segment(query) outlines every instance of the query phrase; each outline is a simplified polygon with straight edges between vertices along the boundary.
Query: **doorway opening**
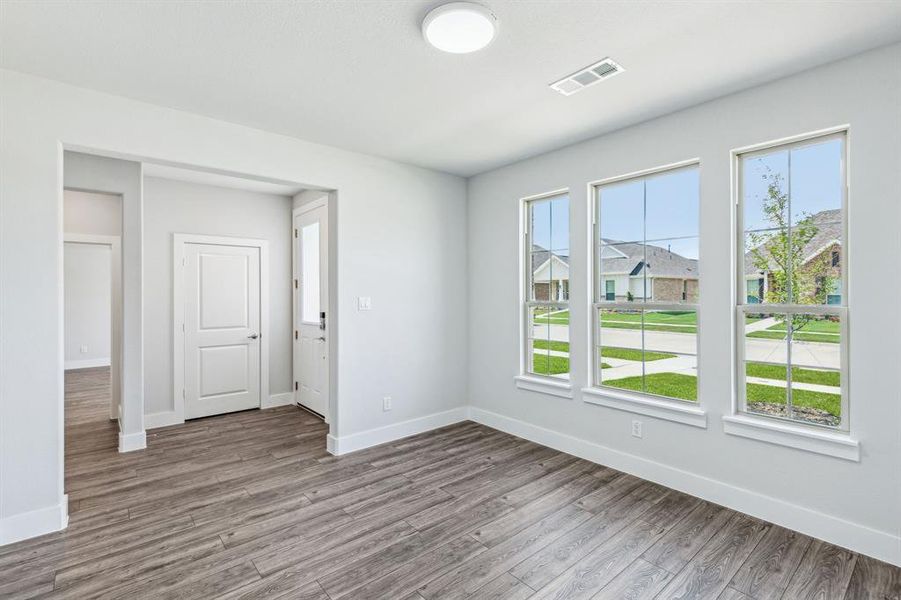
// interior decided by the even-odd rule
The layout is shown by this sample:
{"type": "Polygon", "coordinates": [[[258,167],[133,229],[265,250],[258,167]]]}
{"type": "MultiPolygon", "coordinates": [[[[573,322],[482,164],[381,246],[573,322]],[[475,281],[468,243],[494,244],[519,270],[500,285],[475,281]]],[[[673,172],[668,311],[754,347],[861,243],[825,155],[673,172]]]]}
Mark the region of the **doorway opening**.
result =
{"type": "Polygon", "coordinates": [[[65,416],[67,462],[77,461],[79,455],[101,449],[117,447],[120,429],[121,399],[122,305],[121,240],[122,199],[120,195],[65,189],[64,194],[64,241],[63,245],[65,416]],[[78,439],[77,445],[69,442],[78,439]]]}

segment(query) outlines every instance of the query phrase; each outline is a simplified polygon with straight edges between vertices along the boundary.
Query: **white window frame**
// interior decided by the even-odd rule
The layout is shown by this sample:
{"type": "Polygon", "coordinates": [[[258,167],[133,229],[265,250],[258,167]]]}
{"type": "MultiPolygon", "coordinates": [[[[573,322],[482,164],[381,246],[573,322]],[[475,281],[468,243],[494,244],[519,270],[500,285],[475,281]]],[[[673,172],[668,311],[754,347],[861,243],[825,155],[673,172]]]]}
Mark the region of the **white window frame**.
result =
{"type": "MultiPolygon", "coordinates": [[[[707,427],[706,413],[701,407],[700,393],[696,402],[648,393],[627,390],[603,384],[596,352],[601,340],[600,320],[595,317],[600,309],[619,309],[634,310],[638,307],[647,310],[657,310],[692,311],[696,313],[697,383],[700,392],[701,371],[700,352],[701,343],[700,312],[700,301],[692,303],[662,303],[646,301],[607,301],[600,298],[606,298],[605,277],[600,271],[601,255],[599,212],[600,191],[602,187],[628,181],[644,179],[685,169],[700,169],[700,158],[691,159],[592,182],[588,184],[591,215],[590,225],[591,229],[590,275],[592,282],[590,289],[590,318],[591,322],[589,371],[591,379],[590,387],[583,389],[587,401],[593,403],[701,427],[707,427]]],[[[700,263],[702,238],[699,229],[698,238],[700,263]]],[[[697,208],[700,214],[700,191],[697,208]]]]}
{"type": "MultiPolygon", "coordinates": [[[[520,241],[520,283],[519,287],[520,323],[520,362],[519,375],[515,378],[519,388],[572,398],[572,357],[571,314],[570,315],[570,370],[566,378],[534,373],[529,370],[533,350],[529,333],[529,320],[530,312],[533,307],[540,306],[570,310],[571,298],[565,301],[540,301],[531,299],[532,274],[531,269],[531,229],[529,215],[530,206],[535,202],[566,196],[570,204],[568,212],[571,216],[572,205],[568,187],[520,199],[519,205],[520,241]]],[[[568,223],[567,229],[570,235],[571,244],[571,231],[568,223]]],[[[570,267],[570,278],[574,271],[570,267]]],[[[570,293],[572,288],[570,280],[570,293]]]]}
{"type": "MultiPolygon", "coordinates": [[[[849,369],[848,283],[850,262],[848,258],[849,140],[848,125],[809,133],[737,149],[732,151],[733,185],[735,224],[733,231],[734,238],[736,279],[735,320],[735,359],[734,412],[738,419],[732,418],[733,422],[754,421],[786,424],[794,430],[820,431],[846,434],[850,433],[849,369]],[[841,287],[842,303],[838,305],[768,304],[748,304],[745,294],[744,251],[745,240],[743,194],[744,172],[741,163],[745,158],[822,143],[834,139],[842,140],[842,162],[841,166],[842,188],[842,228],[841,287]],[[841,419],[838,428],[772,415],[767,415],[747,411],[744,331],[746,314],[765,313],[836,315],[840,317],[841,419]]],[[[788,364],[786,369],[790,403],[791,359],[789,346],[788,364]]]]}

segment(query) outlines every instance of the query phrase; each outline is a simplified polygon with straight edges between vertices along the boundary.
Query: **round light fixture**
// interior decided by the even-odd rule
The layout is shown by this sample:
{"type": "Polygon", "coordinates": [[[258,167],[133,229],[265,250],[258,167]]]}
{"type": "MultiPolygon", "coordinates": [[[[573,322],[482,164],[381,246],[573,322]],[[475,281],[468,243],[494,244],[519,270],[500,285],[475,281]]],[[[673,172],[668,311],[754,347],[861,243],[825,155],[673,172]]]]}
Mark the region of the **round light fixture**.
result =
{"type": "Polygon", "coordinates": [[[442,51],[459,54],[477,51],[488,45],[495,37],[497,30],[497,19],[491,11],[480,5],[469,2],[452,2],[438,7],[428,13],[422,23],[423,35],[428,42],[442,51]]]}

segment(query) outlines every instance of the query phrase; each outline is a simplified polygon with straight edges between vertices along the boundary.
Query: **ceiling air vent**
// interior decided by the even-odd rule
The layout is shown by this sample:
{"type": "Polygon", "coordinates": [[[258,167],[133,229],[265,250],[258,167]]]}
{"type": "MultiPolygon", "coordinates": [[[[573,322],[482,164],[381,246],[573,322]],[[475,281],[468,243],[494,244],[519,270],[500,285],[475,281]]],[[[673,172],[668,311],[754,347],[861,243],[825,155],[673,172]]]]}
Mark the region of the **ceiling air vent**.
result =
{"type": "Polygon", "coordinates": [[[571,95],[588,87],[624,71],[623,67],[608,57],[600,61],[582,69],[560,80],[550,84],[551,88],[560,93],[567,96],[571,95]]]}

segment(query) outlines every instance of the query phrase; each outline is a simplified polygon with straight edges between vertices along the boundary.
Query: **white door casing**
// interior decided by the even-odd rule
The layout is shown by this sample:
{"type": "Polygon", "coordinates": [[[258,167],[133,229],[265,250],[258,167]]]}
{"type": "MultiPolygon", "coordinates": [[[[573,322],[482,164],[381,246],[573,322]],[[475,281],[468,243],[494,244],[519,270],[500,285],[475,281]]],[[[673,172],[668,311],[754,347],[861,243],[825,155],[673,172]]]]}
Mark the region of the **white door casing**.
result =
{"type": "Polygon", "coordinates": [[[260,407],[261,401],[268,393],[268,254],[266,241],[175,234],[175,326],[174,371],[176,416],[187,419],[260,407]]]}
{"type": "Polygon", "coordinates": [[[321,202],[300,207],[294,211],[294,263],[295,275],[294,313],[295,333],[294,346],[295,402],[329,420],[329,334],[330,316],[328,312],[329,301],[328,278],[328,205],[321,202]]]}

